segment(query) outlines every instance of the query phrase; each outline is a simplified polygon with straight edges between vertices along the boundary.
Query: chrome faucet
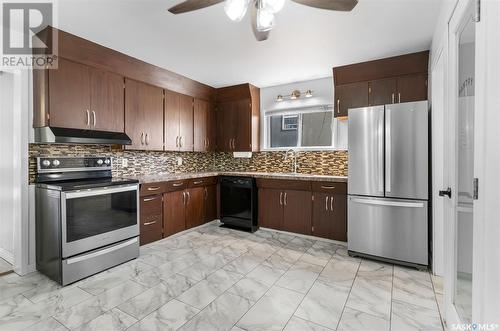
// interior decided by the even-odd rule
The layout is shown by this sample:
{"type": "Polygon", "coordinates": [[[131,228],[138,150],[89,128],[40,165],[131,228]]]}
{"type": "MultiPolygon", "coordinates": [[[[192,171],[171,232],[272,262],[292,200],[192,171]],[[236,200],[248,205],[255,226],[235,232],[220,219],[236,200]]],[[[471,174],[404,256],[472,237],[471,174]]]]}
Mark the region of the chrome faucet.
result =
{"type": "Polygon", "coordinates": [[[289,156],[289,152],[292,152],[293,159],[292,170],[293,173],[297,173],[298,168],[298,164],[297,160],[298,152],[293,149],[290,149],[286,151],[284,157],[284,161],[287,161],[289,156]]]}

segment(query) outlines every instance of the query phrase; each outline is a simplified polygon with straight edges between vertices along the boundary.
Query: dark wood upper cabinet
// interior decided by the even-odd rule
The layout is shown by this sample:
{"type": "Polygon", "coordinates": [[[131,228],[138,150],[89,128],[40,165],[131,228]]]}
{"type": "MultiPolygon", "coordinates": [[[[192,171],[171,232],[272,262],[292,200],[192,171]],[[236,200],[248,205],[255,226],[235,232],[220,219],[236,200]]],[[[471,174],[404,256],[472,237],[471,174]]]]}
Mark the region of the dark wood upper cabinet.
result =
{"type": "Polygon", "coordinates": [[[312,234],[311,233],[311,197],[312,195],[310,191],[287,190],[283,192],[283,230],[286,231],[308,235],[312,234]]]}
{"type": "Polygon", "coordinates": [[[338,67],[333,69],[334,83],[335,117],[347,116],[347,109],[354,108],[416,101],[427,100],[427,83],[429,51],[415,53],[338,67]]]}
{"type": "Polygon", "coordinates": [[[358,83],[353,83],[344,85],[340,85],[335,87],[335,117],[339,117],[348,116],[348,108],[353,108],[364,107],[368,105],[368,82],[360,82],[358,83]]]}
{"type": "Polygon", "coordinates": [[[383,79],[371,81],[369,83],[369,106],[375,106],[380,105],[391,104],[397,102],[397,79],[393,78],[389,78],[387,79],[383,79]]]}
{"type": "Polygon", "coordinates": [[[193,130],[194,141],[193,143],[194,147],[194,151],[200,152],[211,151],[215,150],[215,112],[214,112],[210,102],[204,100],[196,99],[194,101],[193,130]]]}
{"type": "Polygon", "coordinates": [[[427,100],[427,96],[428,86],[427,81],[428,77],[427,74],[420,74],[416,75],[409,75],[398,77],[397,81],[398,95],[398,102],[410,102],[423,100],[427,100]]]}
{"type": "Polygon", "coordinates": [[[165,91],[165,114],[164,118],[165,122],[164,127],[165,133],[165,150],[170,151],[193,151],[193,98],[185,95],[169,91],[165,91]]]}
{"type": "Polygon", "coordinates": [[[234,86],[217,89],[217,149],[220,151],[230,152],[237,151],[259,151],[259,146],[260,96],[260,90],[256,87],[250,84],[243,84],[234,86]]]}
{"type": "Polygon", "coordinates": [[[92,124],[95,130],[115,132],[124,132],[125,119],[124,114],[124,92],[125,87],[124,77],[116,74],[92,68],[90,68],[90,79],[91,97],[90,104],[92,124]]]}
{"type": "Polygon", "coordinates": [[[49,75],[49,122],[51,126],[56,127],[84,129],[91,129],[90,85],[90,76],[88,67],[78,63],[59,58],[59,69],[47,70],[49,75]]]}
{"type": "Polygon", "coordinates": [[[125,131],[132,140],[132,145],[127,145],[127,149],[156,150],[163,150],[163,89],[154,86],[128,79],[126,79],[125,94],[125,131]]]}

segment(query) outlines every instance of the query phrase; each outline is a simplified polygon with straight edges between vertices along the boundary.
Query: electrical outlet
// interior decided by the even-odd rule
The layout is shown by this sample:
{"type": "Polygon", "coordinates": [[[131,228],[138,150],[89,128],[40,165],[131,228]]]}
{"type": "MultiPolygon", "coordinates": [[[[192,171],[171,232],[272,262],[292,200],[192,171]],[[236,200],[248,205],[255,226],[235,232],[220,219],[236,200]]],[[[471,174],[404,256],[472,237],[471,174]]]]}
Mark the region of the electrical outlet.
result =
{"type": "Polygon", "coordinates": [[[124,158],[122,160],[122,166],[123,168],[127,168],[128,166],[128,159],[124,158]]]}
{"type": "Polygon", "coordinates": [[[183,158],[181,157],[177,157],[176,160],[178,166],[182,166],[183,164],[183,158]]]}

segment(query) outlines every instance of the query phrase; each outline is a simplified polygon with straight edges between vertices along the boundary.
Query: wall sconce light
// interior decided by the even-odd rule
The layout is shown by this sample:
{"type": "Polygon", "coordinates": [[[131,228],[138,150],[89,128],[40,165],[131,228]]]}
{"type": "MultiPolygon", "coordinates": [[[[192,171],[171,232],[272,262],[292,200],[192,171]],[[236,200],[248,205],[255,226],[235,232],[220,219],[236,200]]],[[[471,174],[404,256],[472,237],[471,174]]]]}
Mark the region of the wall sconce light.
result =
{"type": "Polygon", "coordinates": [[[276,102],[281,102],[285,100],[285,99],[296,100],[300,98],[302,96],[306,96],[304,97],[309,98],[313,96],[313,91],[309,89],[303,92],[302,92],[299,90],[295,90],[289,95],[281,95],[281,94],[276,97],[276,102]]]}

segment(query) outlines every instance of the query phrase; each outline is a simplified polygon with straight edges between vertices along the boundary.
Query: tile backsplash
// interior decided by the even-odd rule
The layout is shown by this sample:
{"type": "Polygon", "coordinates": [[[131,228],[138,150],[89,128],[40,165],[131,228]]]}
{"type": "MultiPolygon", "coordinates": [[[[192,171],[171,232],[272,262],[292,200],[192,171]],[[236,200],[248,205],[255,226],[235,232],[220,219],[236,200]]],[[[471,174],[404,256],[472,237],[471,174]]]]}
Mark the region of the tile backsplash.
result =
{"type": "MultiPolygon", "coordinates": [[[[261,152],[253,153],[252,158],[247,159],[241,158],[233,158],[232,154],[228,153],[173,152],[162,152],[125,150],[108,145],[70,145],[48,144],[30,144],[29,151],[29,173],[30,183],[34,183],[36,172],[36,156],[90,156],[105,155],[113,157],[113,176],[127,176],[145,174],[214,171],[246,171],[269,172],[292,172],[292,159],[284,161],[284,152],[261,152]],[[123,159],[129,164],[123,168],[123,159]],[[177,164],[180,157],[182,161],[182,165],[177,164]]],[[[326,151],[316,152],[308,151],[298,153],[298,172],[312,174],[347,176],[347,151],[326,151]]]]}

